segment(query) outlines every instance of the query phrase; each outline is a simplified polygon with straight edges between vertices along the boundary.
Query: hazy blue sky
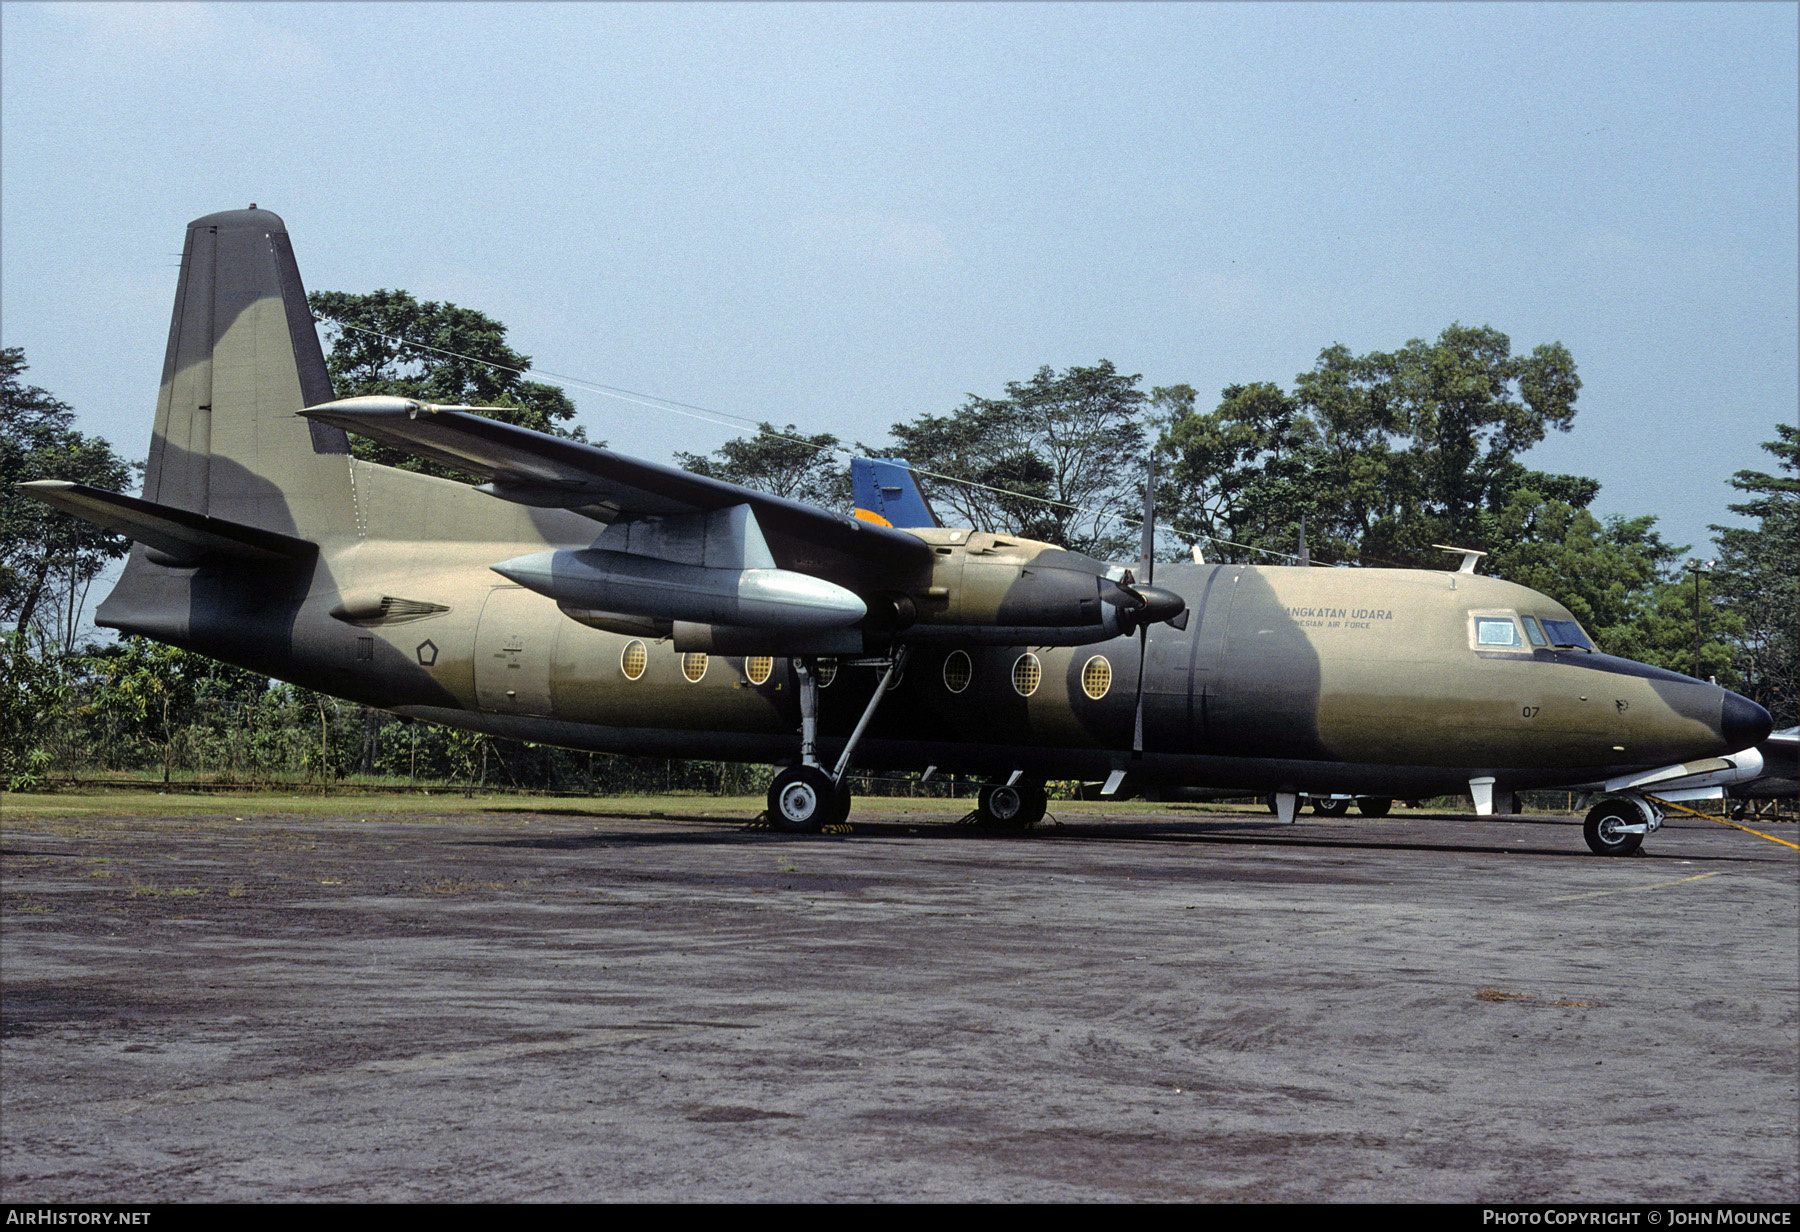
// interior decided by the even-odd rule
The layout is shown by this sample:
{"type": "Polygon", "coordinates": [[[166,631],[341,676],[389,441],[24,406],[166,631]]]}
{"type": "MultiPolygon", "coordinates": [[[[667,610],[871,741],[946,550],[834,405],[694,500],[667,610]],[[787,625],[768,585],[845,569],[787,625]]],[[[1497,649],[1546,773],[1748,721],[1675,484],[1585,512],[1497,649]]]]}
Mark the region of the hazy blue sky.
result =
{"type": "MultiPolygon", "coordinates": [[[[309,288],[360,291],[391,286],[485,310],[546,370],[876,444],[895,420],[942,412],[1037,370],[1109,359],[1150,385],[1192,383],[1209,408],[1227,383],[1294,379],[1327,344],[1387,350],[1458,321],[1501,328],[1520,350],[1560,339],[1585,381],[1574,431],[1539,448],[1534,463],[1603,479],[1602,513],[1657,514],[1674,542],[1702,542],[1730,499],[1730,473],[1771,463],[1757,445],[1797,414],[1797,9],[1794,4],[1102,5],[5,4],[0,19],[3,341],[26,348],[32,374],[130,457],[145,453],[184,227],[193,216],[255,202],[285,216],[309,288]]],[[[656,459],[718,447],[729,430],[577,390],[581,421],[616,447],[656,459]]]]}

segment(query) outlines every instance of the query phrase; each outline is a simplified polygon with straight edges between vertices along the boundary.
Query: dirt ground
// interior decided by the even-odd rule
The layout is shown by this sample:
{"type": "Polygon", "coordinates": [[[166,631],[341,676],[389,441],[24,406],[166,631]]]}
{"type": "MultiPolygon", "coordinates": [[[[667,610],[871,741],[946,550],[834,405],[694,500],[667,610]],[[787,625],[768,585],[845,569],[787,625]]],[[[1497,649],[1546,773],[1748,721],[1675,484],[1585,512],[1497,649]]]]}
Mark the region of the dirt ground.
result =
{"type": "Polygon", "coordinates": [[[7,1201],[502,1200],[1088,1200],[1793,1201],[1800,1198],[1800,871],[1795,850],[1697,818],[1674,820],[1632,859],[1589,856],[1576,817],[1477,818],[1416,812],[1279,824],[1265,813],[1187,806],[1065,805],[1035,834],[1005,838],[958,827],[948,801],[860,801],[850,836],[791,838],[748,827],[756,801],[0,797],[0,1186],[7,1201]]]}

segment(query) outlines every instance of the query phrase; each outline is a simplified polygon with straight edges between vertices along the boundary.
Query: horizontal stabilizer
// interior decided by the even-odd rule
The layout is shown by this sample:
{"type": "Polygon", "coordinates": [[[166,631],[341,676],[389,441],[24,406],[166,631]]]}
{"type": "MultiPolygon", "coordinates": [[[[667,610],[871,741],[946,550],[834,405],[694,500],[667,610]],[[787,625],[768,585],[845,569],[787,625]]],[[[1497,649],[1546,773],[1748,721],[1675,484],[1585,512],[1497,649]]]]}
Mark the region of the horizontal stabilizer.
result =
{"type": "Polygon", "coordinates": [[[178,508],[66,481],[43,480],[20,484],[21,490],[52,506],[150,547],[167,564],[194,565],[214,560],[274,563],[311,560],[318,550],[312,542],[178,508]]]}

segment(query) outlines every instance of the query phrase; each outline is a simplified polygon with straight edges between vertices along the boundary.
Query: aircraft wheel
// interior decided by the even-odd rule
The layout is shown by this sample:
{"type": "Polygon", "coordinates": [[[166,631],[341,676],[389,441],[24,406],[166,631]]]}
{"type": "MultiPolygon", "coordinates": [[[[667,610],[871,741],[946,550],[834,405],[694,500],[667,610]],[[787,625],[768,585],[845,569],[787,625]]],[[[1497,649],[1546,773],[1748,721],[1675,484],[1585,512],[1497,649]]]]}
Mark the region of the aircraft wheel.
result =
{"type": "Polygon", "coordinates": [[[1644,836],[1638,833],[1621,832],[1622,826],[1642,824],[1644,820],[1639,811],[1628,799],[1604,800],[1589,811],[1584,822],[1584,837],[1591,850],[1597,855],[1610,856],[1624,856],[1632,854],[1640,847],[1644,836]]]}
{"type": "Polygon", "coordinates": [[[1042,788],[1027,784],[1015,785],[989,785],[982,788],[978,802],[978,823],[985,828],[1015,831],[1027,829],[1042,818],[1047,808],[1047,796],[1042,788]]]}
{"type": "Polygon", "coordinates": [[[1319,798],[1312,801],[1313,810],[1317,815],[1335,817],[1347,814],[1351,801],[1342,799],[1319,798]]]}
{"type": "Polygon", "coordinates": [[[798,765],[783,770],[774,779],[767,796],[769,822],[777,830],[790,833],[812,833],[837,822],[848,812],[848,792],[846,788],[841,795],[839,787],[824,770],[816,766],[798,765]]]}
{"type": "Polygon", "coordinates": [[[1383,817],[1389,814],[1394,801],[1390,798],[1361,797],[1356,800],[1357,809],[1362,815],[1372,817],[1383,817]]]}
{"type": "Polygon", "coordinates": [[[1740,821],[1744,819],[1747,814],[1747,806],[1745,801],[1741,800],[1736,800],[1731,804],[1728,815],[1730,819],[1740,821]]]}

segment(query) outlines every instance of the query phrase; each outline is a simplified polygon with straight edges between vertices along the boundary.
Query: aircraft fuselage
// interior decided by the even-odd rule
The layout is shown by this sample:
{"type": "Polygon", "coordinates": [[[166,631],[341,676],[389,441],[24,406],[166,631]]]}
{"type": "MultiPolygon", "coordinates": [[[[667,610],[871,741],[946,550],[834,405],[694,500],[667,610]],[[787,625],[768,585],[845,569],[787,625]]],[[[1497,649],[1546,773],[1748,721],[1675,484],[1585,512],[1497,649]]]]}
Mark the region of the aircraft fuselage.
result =
{"type": "MultiPolygon", "coordinates": [[[[1133,749],[1141,641],[1135,634],[1083,646],[918,646],[856,754],[860,765],[1055,779],[1102,779],[1121,769],[1136,783],[1411,796],[1463,790],[1472,776],[1493,776],[1498,791],[1602,780],[1628,771],[1732,751],[1731,695],[1711,684],[1590,651],[1533,647],[1522,618],[1572,620],[1553,599],[1498,579],[1442,571],[1163,565],[1157,583],[1183,596],[1193,616],[1184,630],[1156,623],[1147,636],[1142,754],[1133,749]]],[[[560,528],[583,531],[563,514],[537,514],[522,540],[367,540],[328,546],[312,566],[165,568],[140,559],[100,613],[103,622],[172,641],[306,686],[406,715],[546,743],[607,752],[781,762],[798,756],[799,701],[790,659],[680,653],[668,639],[608,632],[570,620],[552,599],[505,582],[488,568],[560,528]]],[[[843,664],[820,691],[821,757],[834,758],[876,685],[876,670],[843,664]]],[[[442,484],[354,461],[353,468],[406,486],[442,484]]],[[[492,503],[497,529],[522,516],[513,507],[492,503]]],[[[488,500],[464,488],[451,500],[488,500]]]]}

